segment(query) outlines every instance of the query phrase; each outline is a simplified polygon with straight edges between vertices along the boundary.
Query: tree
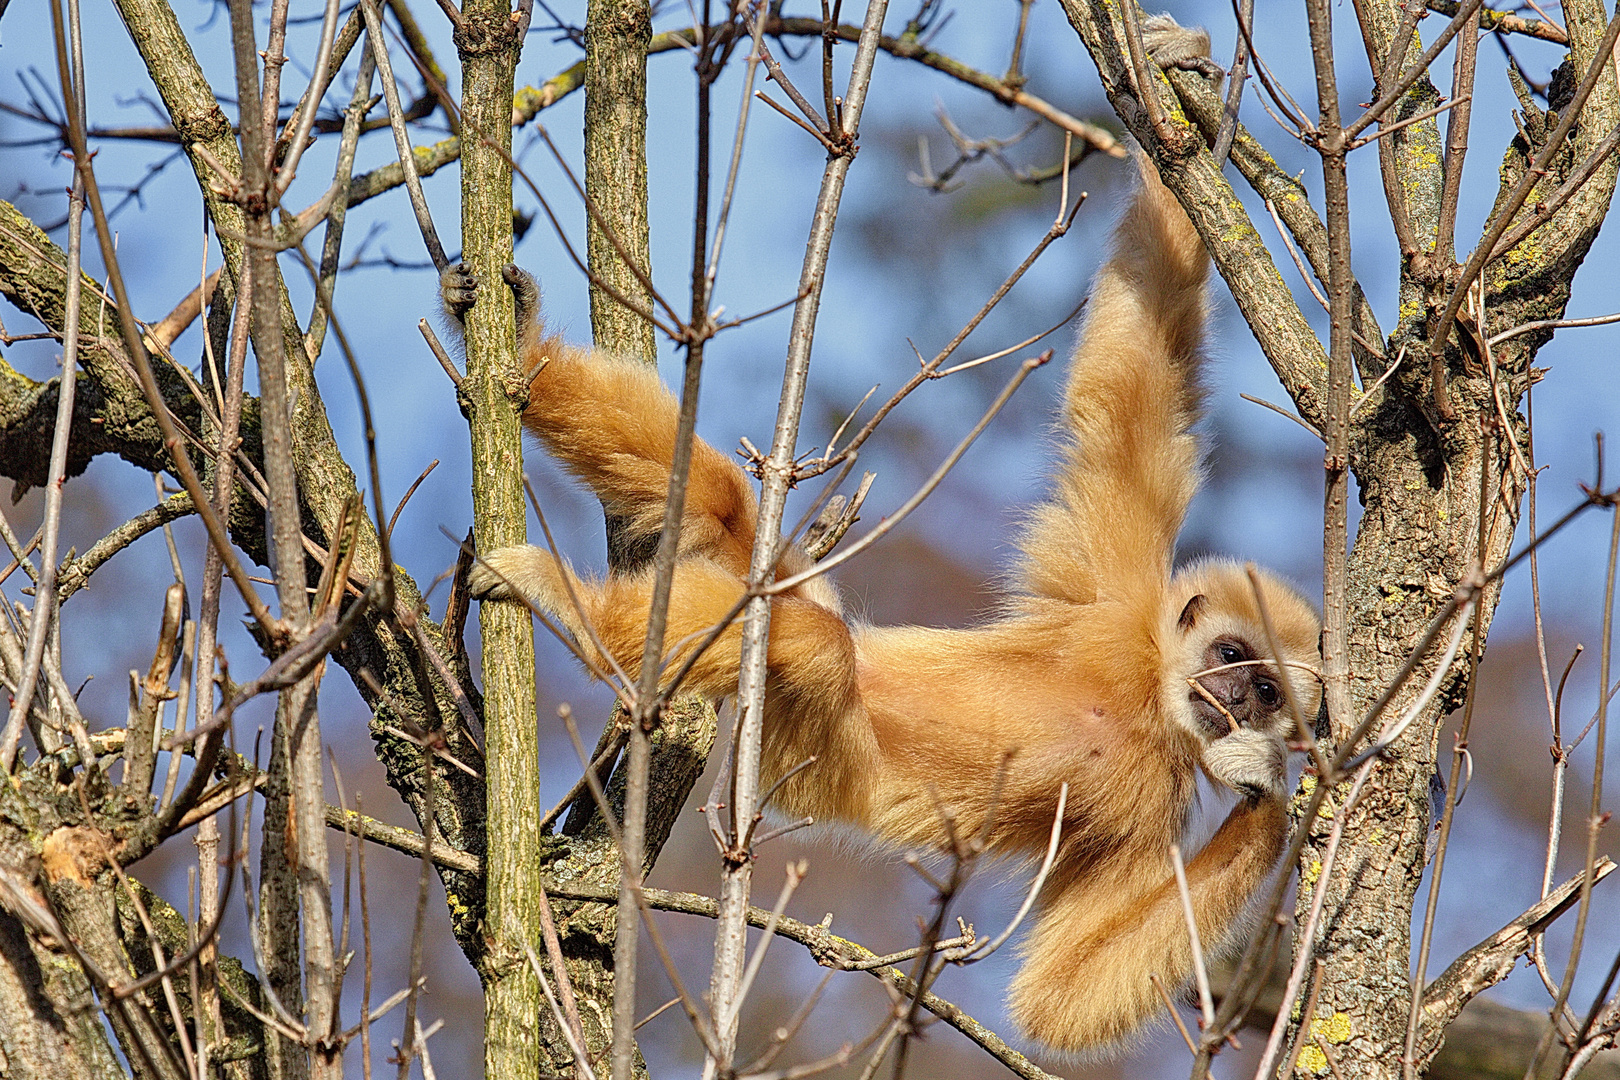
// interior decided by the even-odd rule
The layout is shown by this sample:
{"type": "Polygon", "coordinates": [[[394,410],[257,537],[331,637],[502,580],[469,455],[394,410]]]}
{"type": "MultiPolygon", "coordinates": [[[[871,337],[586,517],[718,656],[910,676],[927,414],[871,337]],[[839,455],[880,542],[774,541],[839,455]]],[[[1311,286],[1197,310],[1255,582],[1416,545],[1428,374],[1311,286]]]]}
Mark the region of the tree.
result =
{"type": "MultiPolygon", "coordinates": [[[[582,195],[595,343],[650,360],[662,338],[683,355],[682,439],[690,440],[709,347],[751,320],[717,311],[716,281],[762,67],[775,87],[767,98],[825,158],[792,294],[780,404],[769,449],[751,452],[764,484],[756,572],[766,580],[792,486],[852,466],[877,420],[808,461],[797,456],[815,332],[837,222],[877,61],[925,69],[1063,132],[1064,147],[973,137],[944,117],[959,160],[918,179],[943,192],[986,156],[1065,206],[1007,286],[1068,229],[1070,171],[1087,156],[1124,157],[1116,136],[1036,94],[1023,65],[1031,3],[995,31],[1014,43],[1006,75],[996,77],[934,49],[945,19],[932,1],[886,37],[884,0],[872,0],[859,26],[748,3],[657,33],[645,0],[590,0],[582,25],[548,28],[585,51],[538,88],[513,89],[532,4],[441,3],[444,26],[423,26],[402,0],[326,6],[304,54],[286,4],[259,21],[246,0],[228,4],[229,39],[183,22],[162,0],[118,0],[163,121],[141,130],[94,127],[89,104],[108,43],[82,47],[77,3],[50,7],[57,70],[23,79],[31,103],[10,108],[74,163],[68,213],[40,197],[33,218],[0,204],[0,289],[76,377],[31,379],[8,365],[0,390],[0,472],[44,494],[38,535],[3,534],[32,597],[0,622],[0,659],[12,697],[0,757],[13,782],[0,790],[0,1043],[8,1076],[336,1076],[358,1056],[371,1068],[370,923],[352,913],[326,829],[342,830],[346,861],[370,842],[421,856],[408,939],[398,1070],[432,1069],[420,1006],[424,921],[445,918],[483,986],[487,1075],[637,1074],[634,1023],[654,1002],[638,978],[639,931],[670,964],[651,909],[712,915],[717,927],[707,1000],[671,975],[691,1030],[719,1073],[767,1072],[801,1017],[753,1063],[737,1055],[750,992],[746,926],[800,941],[823,966],[873,971],[896,996],[827,1062],[911,1060],[923,1010],[943,1018],[1019,1076],[1047,1074],[932,988],[965,944],[948,920],[977,852],[954,850],[917,948],[886,959],[806,922],[775,913],[752,906],[767,600],[749,603],[730,778],[706,807],[722,865],[716,899],[643,886],[715,743],[718,719],[703,701],[663,700],[653,680],[618,687],[619,708],[568,796],[543,810],[531,623],[509,605],[481,606],[477,648],[463,644],[472,552],[522,540],[526,532],[511,294],[495,286],[527,221],[513,209],[513,132],[578,89],[585,91],[582,195]],[[459,162],[461,255],[483,286],[466,322],[464,374],[423,323],[468,425],[472,524],[438,621],[396,551],[375,389],[396,374],[343,326],[366,243],[343,245],[348,214],[404,186],[435,270],[448,266],[421,179],[459,162]],[[155,646],[121,728],[81,706],[63,671],[83,642],[57,615],[126,545],[194,514],[205,536],[177,546],[155,646]],[[178,147],[223,264],[163,320],[141,324],[141,275],[172,250],[119,251],[109,218],[140,200],[159,167],[117,204],[92,147],[178,147]],[[693,60],[691,296],[684,315],[658,290],[650,231],[647,58],[679,51],[693,60]],[[376,759],[418,823],[413,832],[327,802],[320,722],[339,694],[322,676],[334,660],[365,702],[376,759]],[[80,554],[61,548],[68,479],[104,453],[181,487],[80,554]],[[125,872],[197,827],[196,899],[164,898],[125,872]],[[728,74],[745,91],[723,184],[713,159],[714,89],[728,74]],[[263,765],[243,717],[270,695],[278,702],[263,765]],[[297,104],[282,105],[282,71],[293,55],[314,57],[297,104]],[[351,385],[364,419],[350,442],[328,409],[351,385]],[[364,1000],[353,1002],[351,925],[366,933],[364,1000]],[[311,132],[337,137],[330,179],[314,177],[311,132]],[[86,208],[106,283],[81,272],[86,208]],[[251,644],[220,619],[234,595],[249,609],[251,644]],[[462,65],[452,81],[433,52],[447,27],[462,65]],[[272,568],[275,604],[256,592],[245,559],[272,568]],[[358,170],[386,128],[396,160],[358,170]],[[171,349],[196,319],[205,321],[189,360],[171,349]],[[230,902],[233,885],[253,908],[247,925],[230,902]],[[448,904],[427,910],[435,870],[448,904]]],[[[1568,0],[1564,26],[1451,2],[1358,4],[1367,68],[1335,55],[1330,3],[1305,5],[1319,103],[1314,119],[1252,51],[1267,33],[1245,22],[1224,103],[1201,74],[1146,63],[1135,6],[1063,2],[1071,63],[1084,46],[1120,119],[1183,202],[1300,419],[1325,444],[1324,670],[1329,711],[1296,800],[1300,880],[1291,956],[1260,1068],[1365,1076],[1424,1071],[1464,1006],[1531,948],[1559,1021],[1535,1029],[1531,1071],[1572,1073],[1614,1040],[1617,1004],[1607,982],[1587,1015],[1568,1005],[1599,882],[1607,698],[1597,693],[1596,754],[1582,872],[1558,885],[1556,826],[1539,906],[1429,980],[1430,940],[1484,649],[1502,586],[1522,506],[1536,504],[1527,396],[1615,188],[1620,99],[1611,58],[1620,26],[1595,0],[1568,0]],[[1513,59],[1519,127],[1489,118],[1503,145],[1500,190],[1471,255],[1455,257],[1480,40],[1549,42],[1569,55],[1541,95],[1513,59]],[[1398,256],[1398,313],[1387,333],[1352,270],[1350,164],[1376,153],[1398,256]],[[1249,67],[1286,128],[1320,161],[1322,208],[1237,119],[1249,67]],[[1222,168],[1227,161],[1288,231],[1284,244],[1331,316],[1324,346],[1222,168]],[[1437,789],[1438,839],[1416,965],[1408,941],[1437,789]],[[1546,960],[1545,926],[1572,907],[1577,930],[1563,974],[1546,960]],[[1443,784],[1435,780],[1444,717],[1461,707],[1459,741],[1443,784]],[[1372,86],[1371,105],[1340,117],[1352,79],[1372,86]],[[1444,100],[1429,73],[1449,52],[1455,72],[1444,100]],[[1366,507],[1350,543],[1350,477],[1366,507]]],[[[1193,1048],[1197,1076],[1244,1020],[1286,919],[1265,919],[1193,1048]]],[[[649,617],[647,658],[660,656],[678,513],[652,546],[607,520],[610,564],[652,562],[667,590],[649,617]]],[[[876,415],[938,375],[1005,288],[876,415]]],[[[820,517],[813,545],[825,555],[855,521],[862,495],[820,517]]],[[[1543,659],[1560,794],[1573,748],[1543,659]]],[[[554,184],[534,185],[532,164],[515,172],[559,230],[554,184]]],[[[1577,510],[1614,506],[1600,473],[1577,510]]],[[[1605,623],[1599,687],[1611,682],[1605,623]]]]}

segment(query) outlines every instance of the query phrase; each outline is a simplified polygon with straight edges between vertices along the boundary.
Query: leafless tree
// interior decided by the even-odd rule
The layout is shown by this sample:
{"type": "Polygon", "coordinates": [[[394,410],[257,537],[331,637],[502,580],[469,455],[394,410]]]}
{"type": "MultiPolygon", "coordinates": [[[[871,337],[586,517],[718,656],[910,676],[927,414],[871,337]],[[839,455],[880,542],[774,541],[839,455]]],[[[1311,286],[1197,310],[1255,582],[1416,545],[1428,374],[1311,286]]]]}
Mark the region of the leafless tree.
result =
{"type": "MultiPolygon", "coordinates": [[[[72,190],[26,214],[0,201],[0,292],[35,325],[0,342],[47,341],[71,377],[32,379],[0,360],[0,473],[43,495],[33,536],[0,516],[8,557],[0,665],[11,700],[0,736],[0,848],[0,1075],[323,1078],[374,1069],[374,1025],[391,1027],[397,1074],[435,1075],[422,1003],[428,922],[445,921],[483,986],[484,1073],[499,1077],[643,1075],[635,1031],[657,1004],[639,953],[650,945],[711,1076],[904,1073],[928,1017],[939,1018],[1017,1076],[1049,1074],[937,990],[939,975],[1001,948],[1039,891],[1051,854],[1003,932],[986,937],[953,917],[984,844],[964,836],[920,875],[935,895],[915,946],[882,955],[785,913],[806,869],[794,862],[770,906],[755,902],[757,849],[792,826],[766,826],[758,768],[771,590],[790,489],[822,475],[841,482],[880,423],[925,384],[1012,353],[1021,358],[970,432],[911,498],[836,554],[871,484],[808,515],[807,545],[828,568],[865,552],[929,494],[1047,352],[1037,333],[969,361],[956,351],[1075,219],[1080,162],[1128,156],[1114,121],[1071,116],[1024,71],[1032,0],[987,19],[1011,46],[1005,74],[992,75],[942,52],[948,15],[935,0],[899,14],[877,0],[847,21],[836,1],[803,15],[751,0],[655,13],[645,0],[589,0],[581,17],[522,0],[441,0],[427,25],[401,0],[255,12],[249,0],[217,5],[229,37],[190,28],[165,0],[115,0],[158,123],[120,128],[94,122],[87,93],[109,62],[86,44],[78,0],[51,0],[49,11],[9,11],[54,49],[5,109],[13,127],[72,161],[72,190]],[[467,574],[477,553],[525,540],[529,528],[519,418],[529,387],[518,369],[511,292],[493,287],[514,255],[514,183],[539,205],[589,286],[594,344],[647,359],[671,342],[685,362],[669,506],[680,507],[708,347],[757,317],[791,309],[776,422],[766,450],[745,444],[762,490],[734,716],[659,689],[680,512],[650,545],[607,518],[610,566],[651,564],[657,582],[639,681],[602,671],[618,702],[593,751],[561,715],[581,758],[578,782],[550,809],[542,803],[532,620],[514,604],[480,605],[478,647],[467,648],[467,574]],[[1022,135],[983,137],[941,112],[956,160],[938,169],[925,149],[913,170],[918,200],[947,195],[987,159],[1057,207],[1050,226],[961,330],[856,429],[807,457],[799,435],[835,225],[886,65],[921,68],[1020,113],[1022,135]],[[419,330],[468,426],[472,518],[438,619],[390,546],[406,501],[386,502],[368,381],[396,377],[385,353],[344,333],[345,303],[369,242],[344,236],[347,214],[372,199],[408,199],[433,268],[450,265],[422,179],[458,164],[462,261],[484,285],[465,321],[462,367],[425,320],[419,330]],[[767,310],[727,314],[717,282],[751,135],[762,116],[793,127],[825,157],[793,291],[767,310]],[[59,614],[124,548],[161,529],[173,563],[146,672],[131,672],[125,724],[83,708],[63,669],[85,645],[59,614]],[[140,319],[112,221],[135,214],[163,165],[117,198],[95,149],[126,143],[185,162],[220,264],[162,319],[140,319]],[[652,268],[647,65],[691,63],[693,188],[687,303],[669,300],[652,268]],[[770,1025],[759,1053],[739,1048],[769,944],[781,936],[828,969],[875,975],[888,995],[827,1057],[777,1064],[810,1023],[822,989],[770,1025]],[[418,823],[411,831],[328,800],[319,704],[330,661],[364,700],[377,761],[418,823]],[[103,453],[158,479],[156,502],[81,552],[62,549],[73,479],[103,453]],[[729,749],[705,810],[717,857],[710,896],[645,885],[717,741],[729,749]],[[690,987],[653,911],[712,919],[713,962],[706,993],[690,987]],[[189,835],[198,849],[184,896],[161,896],[130,870],[189,835]],[[530,34],[583,45],[583,56],[537,86],[517,86],[517,61],[530,34]],[[366,852],[383,846],[421,860],[410,899],[367,891],[366,852]],[[408,976],[373,988],[372,927],[409,924],[408,976]],[[585,96],[582,161],[570,160],[536,119],[578,90],[585,96]],[[363,453],[346,458],[327,414],[339,392],[359,405],[363,453]],[[315,134],[337,141],[331,176],[313,176],[315,134]],[[267,695],[277,703],[263,746],[246,720],[267,695]],[[583,208],[584,250],[572,247],[561,198],[583,208]],[[257,656],[220,615],[244,606],[257,656]],[[195,516],[206,540],[193,551],[171,527],[195,516]],[[393,161],[361,171],[365,149],[392,141],[393,161]],[[448,34],[461,66],[451,77],[433,50],[448,34]],[[200,319],[197,356],[170,349],[200,319]],[[735,83],[735,114],[713,99],[735,83]],[[560,178],[538,185],[532,157],[560,178]]],[[[1304,0],[1317,107],[1301,105],[1266,59],[1251,0],[1218,11],[1239,44],[1222,95],[1197,63],[1162,71],[1145,56],[1138,6],[1061,0],[1070,57],[1089,54],[1113,109],[1187,210],[1294,409],[1277,406],[1323,444],[1324,722],[1308,745],[1290,857],[1237,964],[1198,981],[1200,1031],[1177,1022],[1199,1078],[1245,1023],[1268,1029],[1255,1075],[1617,1075],[1618,959],[1588,1005],[1572,997],[1579,964],[1591,968],[1601,856],[1617,497],[1602,469],[1538,531],[1530,398],[1537,352],[1557,330],[1610,320],[1565,318],[1572,283],[1606,216],[1620,166],[1619,19],[1593,0],[1503,14],[1474,1],[1304,0]],[[1559,670],[1532,600],[1552,753],[1552,807],[1540,903],[1430,976],[1453,814],[1467,782],[1480,661],[1506,573],[1537,575],[1537,548],[1579,515],[1613,516],[1594,721],[1565,724],[1559,670]],[[1479,47],[1500,42],[1519,111],[1486,124],[1500,154],[1499,191],[1477,240],[1456,242],[1476,88],[1479,47]],[[1597,748],[1577,874],[1557,879],[1570,755],[1588,738],[1597,748]],[[1392,234],[1398,307],[1386,332],[1352,268],[1352,242],[1392,234]],[[1545,1017],[1472,1002],[1527,954],[1549,996],[1545,1017]],[[1320,166],[1320,200],[1240,120],[1258,105],[1320,166]],[[1352,229],[1348,162],[1377,157],[1386,213],[1352,229]],[[1524,41],[1564,56],[1549,82],[1534,86],[1515,50],[1524,41]],[[1333,15],[1357,22],[1366,55],[1336,55],[1333,15]],[[1567,957],[1550,956],[1545,930],[1567,911],[1575,926],[1567,957]],[[1459,718],[1449,762],[1439,752],[1451,715],[1459,718]],[[1351,538],[1351,477],[1365,509],[1351,538]]]]}

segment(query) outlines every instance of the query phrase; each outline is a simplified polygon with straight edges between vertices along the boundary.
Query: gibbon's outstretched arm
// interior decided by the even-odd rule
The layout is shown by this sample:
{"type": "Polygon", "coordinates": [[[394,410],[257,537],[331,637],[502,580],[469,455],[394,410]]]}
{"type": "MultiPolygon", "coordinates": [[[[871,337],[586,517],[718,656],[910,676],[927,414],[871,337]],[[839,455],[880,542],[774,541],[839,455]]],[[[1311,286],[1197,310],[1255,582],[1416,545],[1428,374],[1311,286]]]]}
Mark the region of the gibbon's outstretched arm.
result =
{"type": "MultiPolygon", "coordinates": [[[[1269,874],[1283,842],[1287,717],[1279,687],[1288,678],[1306,714],[1315,712],[1318,619],[1308,603],[1269,575],[1261,586],[1282,644],[1284,668],[1273,667],[1250,582],[1236,564],[1205,560],[1172,573],[1173,544],[1200,475],[1196,422],[1207,259],[1183,213],[1144,159],[1141,184],[1115,235],[1114,254],[1099,275],[1070,373],[1063,414],[1067,440],[1051,500],[1036,511],[1023,544],[1025,595],[1009,598],[1004,616],[971,629],[877,628],[847,623],[832,585],[818,578],[772,600],[762,779],[769,784],[813,754],[818,762],[781,786],[777,809],[850,822],[894,843],[936,848],[947,840],[938,807],[948,802],[960,835],[988,826],[993,849],[1028,857],[1044,848],[1062,783],[1070,785],[1059,854],[1011,991],[1015,1016],[1027,1032],[1060,1049],[1079,1050],[1123,1039],[1159,1007],[1149,975],[1177,987],[1190,976],[1190,947],[1167,850],[1183,839],[1200,769],[1241,796],[1214,838],[1188,864],[1199,935],[1212,949],[1230,940],[1250,898],[1269,874]],[[1194,676],[1213,703],[1188,685],[1194,676]]],[[[514,269],[505,276],[518,294],[525,366],[534,376],[525,425],[635,531],[654,532],[662,515],[676,424],[676,404],[650,366],[566,346],[540,329],[533,281],[514,269]]],[[[696,445],[670,607],[666,670],[673,670],[742,596],[757,514],[751,485],[736,463],[705,444],[696,445]]],[[[587,581],[537,547],[487,552],[469,584],[486,601],[521,594],[555,615],[589,649],[586,623],[632,677],[638,674],[652,581],[651,569],[587,581]]],[[[717,698],[735,690],[739,635],[735,625],[695,661],[686,686],[717,698]]],[[[452,272],[444,282],[452,315],[477,284],[452,272]]],[[[1176,42],[1187,62],[1186,31],[1151,19],[1152,37],[1176,42]]],[[[809,565],[803,551],[789,551],[782,573],[809,565]]]]}
{"type": "MultiPolygon", "coordinates": [[[[1042,1042],[1069,1049],[1119,1043],[1163,1006],[1149,976],[1157,974],[1167,989],[1184,985],[1194,963],[1182,903],[1168,857],[1115,866],[1086,880],[1051,881],[1040,918],[1020,949],[1026,960],[1011,986],[1010,1009],[1021,1029],[1042,1042]]],[[[1205,955],[1216,955],[1242,942],[1234,939],[1256,884],[1267,879],[1287,837],[1287,819],[1280,800],[1245,800],[1233,809],[1222,826],[1185,869],[1205,955]]]]}
{"type": "Polygon", "coordinates": [[[1088,299],[1083,332],[1071,363],[1061,424],[1065,449],[1051,499],[1034,513],[1023,538],[1022,583],[1031,594],[1082,603],[1143,588],[1151,595],[1168,577],[1175,539],[1201,475],[1199,444],[1190,429],[1200,415],[1199,369],[1207,306],[1204,289],[1210,261],[1198,235],[1146,156],[1136,152],[1143,183],[1115,231],[1111,257],[1098,274],[1088,299]]]}

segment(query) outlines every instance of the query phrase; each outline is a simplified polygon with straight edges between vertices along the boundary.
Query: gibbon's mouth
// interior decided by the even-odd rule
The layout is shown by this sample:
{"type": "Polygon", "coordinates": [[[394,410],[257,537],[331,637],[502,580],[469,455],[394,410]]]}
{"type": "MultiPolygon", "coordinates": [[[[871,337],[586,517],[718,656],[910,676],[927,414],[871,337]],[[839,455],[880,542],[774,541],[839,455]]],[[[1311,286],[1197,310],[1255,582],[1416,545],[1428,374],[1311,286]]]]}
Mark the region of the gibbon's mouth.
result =
{"type": "Polygon", "coordinates": [[[1189,701],[1196,721],[1205,734],[1213,740],[1222,738],[1230,734],[1234,728],[1226,715],[1212,705],[1194,690],[1189,695],[1189,701]]]}

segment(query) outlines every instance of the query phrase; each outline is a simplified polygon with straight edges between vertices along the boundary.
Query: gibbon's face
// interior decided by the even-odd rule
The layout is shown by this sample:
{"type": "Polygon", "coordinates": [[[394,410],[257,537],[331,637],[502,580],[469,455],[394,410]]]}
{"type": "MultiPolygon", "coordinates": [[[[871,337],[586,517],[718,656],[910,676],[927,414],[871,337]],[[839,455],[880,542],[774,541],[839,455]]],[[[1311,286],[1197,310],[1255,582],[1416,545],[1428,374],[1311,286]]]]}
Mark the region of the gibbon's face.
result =
{"type": "Polygon", "coordinates": [[[1172,719],[1207,748],[1237,733],[1287,737],[1293,725],[1285,691],[1290,689],[1304,717],[1315,718],[1320,699],[1319,668],[1320,621],[1312,605],[1287,583],[1261,570],[1251,581],[1248,570],[1228,560],[1207,558],[1179,569],[1170,584],[1166,617],[1176,620],[1161,631],[1164,644],[1161,700],[1172,719]],[[1259,599],[1264,597],[1282,660],[1280,667],[1269,646],[1259,599]]]}
{"type": "Polygon", "coordinates": [[[1188,698],[1194,718],[1208,740],[1220,739],[1232,733],[1234,720],[1243,727],[1269,731],[1278,722],[1285,707],[1284,692],[1269,660],[1262,658],[1244,639],[1232,634],[1223,634],[1210,641],[1202,656],[1202,668],[1191,676],[1209,696],[1189,687],[1188,698]]]}

